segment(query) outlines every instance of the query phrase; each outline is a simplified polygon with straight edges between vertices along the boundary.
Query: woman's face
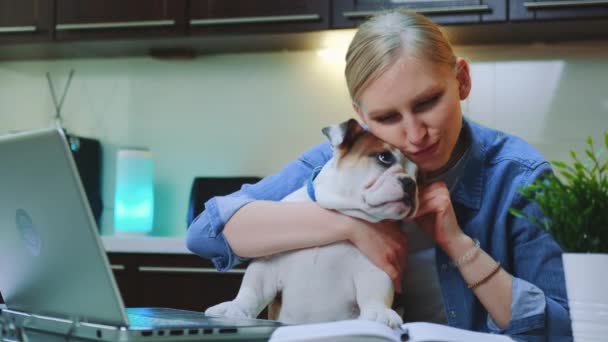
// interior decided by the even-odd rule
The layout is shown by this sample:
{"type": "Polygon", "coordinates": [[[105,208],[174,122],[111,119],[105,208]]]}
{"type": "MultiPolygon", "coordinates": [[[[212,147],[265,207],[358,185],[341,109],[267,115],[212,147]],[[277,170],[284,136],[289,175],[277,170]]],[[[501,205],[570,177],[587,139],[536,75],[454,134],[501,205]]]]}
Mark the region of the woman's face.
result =
{"type": "Polygon", "coordinates": [[[359,104],[354,104],[354,108],[373,134],[385,141],[397,147],[407,156],[418,165],[419,169],[426,173],[436,171],[446,165],[457,141],[462,124],[460,101],[467,97],[470,89],[470,81],[467,62],[462,59],[457,61],[461,71],[457,72],[445,65],[440,66],[420,60],[404,54],[381,75],[364,89],[359,100],[359,104]]]}

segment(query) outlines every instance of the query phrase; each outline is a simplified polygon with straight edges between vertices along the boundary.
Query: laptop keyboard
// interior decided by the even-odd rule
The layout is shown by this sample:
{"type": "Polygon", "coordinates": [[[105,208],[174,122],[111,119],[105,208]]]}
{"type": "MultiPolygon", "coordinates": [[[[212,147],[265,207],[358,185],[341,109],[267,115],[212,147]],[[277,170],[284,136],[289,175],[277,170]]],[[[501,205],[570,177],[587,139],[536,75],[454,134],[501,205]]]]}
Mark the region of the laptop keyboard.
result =
{"type": "Polygon", "coordinates": [[[200,327],[204,328],[209,327],[225,328],[246,327],[279,327],[281,323],[274,321],[251,319],[234,319],[223,317],[214,317],[206,316],[201,312],[163,308],[127,308],[130,326],[136,328],[183,327],[187,328],[194,327],[200,327]]]}
{"type": "Polygon", "coordinates": [[[197,319],[164,318],[157,317],[153,317],[137,314],[129,314],[129,321],[131,326],[136,327],[200,327],[209,325],[209,323],[203,320],[197,319]]]}

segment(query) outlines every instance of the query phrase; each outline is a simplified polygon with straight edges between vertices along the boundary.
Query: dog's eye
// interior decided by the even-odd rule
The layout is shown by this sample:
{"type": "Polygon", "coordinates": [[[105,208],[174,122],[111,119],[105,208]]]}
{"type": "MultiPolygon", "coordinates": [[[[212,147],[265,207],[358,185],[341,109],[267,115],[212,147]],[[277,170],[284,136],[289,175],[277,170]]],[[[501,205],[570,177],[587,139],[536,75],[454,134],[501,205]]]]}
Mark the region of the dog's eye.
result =
{"type": "Polygon", "coordinates": [[[393,154],[387,151],[383,152],[382,152],[377,155],[377,158],[380,163],[384,165],[389,166],[395,163],[395,158],[393,154]]]}

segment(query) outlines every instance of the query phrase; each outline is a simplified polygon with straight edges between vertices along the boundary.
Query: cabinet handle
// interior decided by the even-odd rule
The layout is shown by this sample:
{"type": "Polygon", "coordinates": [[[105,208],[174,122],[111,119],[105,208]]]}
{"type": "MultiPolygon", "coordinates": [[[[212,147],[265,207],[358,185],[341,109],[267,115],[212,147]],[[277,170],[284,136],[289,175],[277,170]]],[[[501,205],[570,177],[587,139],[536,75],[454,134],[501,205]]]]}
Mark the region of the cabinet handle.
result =
{"type": "Polygon", "coordinates": [[[138,271],[143,272],[158,272],[181,273],[202,273],[209,274],[207,273],[218,274],[228,273],[233,274],[244,274],[246,269],[232,269],[224,272],[220,272],[213,268],[206,268],[184,267],[166,267],[144,266],[138,267],[138,271]]]}
{"type": "Polygon", "coordinates": [[[120,28],[135,28],[158,27],[166,27],[175,25],[175,20],[158,20],[154,21],[140,21],[118,22],[96,23],[86,23],[64,24],[56,24],[56,30],[60,31],[79,30],[93,30],[97,29],[120,28]]]}
{"type": "Polygon", "coordinates": [[[302,14],[300,15],[267,16],[245,17],[222,18],[200,19],[194,19],[190,20],[190,25],[197,26],[229,25],[236,24],[265,23],[277,23],[296,22],[317,21],[321,19],[320,14],[302,14]]]}
{"type": "Polygon", "coordinates": [[[531,10],[550,9],[572,7],[587,7],[608,5],[608,0],[578,0],[576,1],[553,1],[531,2],[524,2],[524,7],[531,10]]]}
{"type": "MultiPolygon", "coordinates": [[[[473,5],[469,6],[458,6],[438,7],[434,7],[408,8],[408,9],[418,13],[425,14],[456,14],[476,12],[486,12],[491,10],[490,6],[486,5],[473,5]]],[[[343,16],[349,19],[358,19],[373,16],[381,11],[349,11],[347,12],[343,12],[343,16]]]]}
{"type": "Polygon", "coordinates": [[[112,270],[117,271],[123,271],[125,270],[125,266],[123,265],[115,265],[113,264],[110,266],[112,270]]]}
{"type": "Polygon", "coordinates": [[[21,33],[34,32],[37,30],[36,26],[3,26],[5,27],[0,27],[0,33],[21,33]]]}

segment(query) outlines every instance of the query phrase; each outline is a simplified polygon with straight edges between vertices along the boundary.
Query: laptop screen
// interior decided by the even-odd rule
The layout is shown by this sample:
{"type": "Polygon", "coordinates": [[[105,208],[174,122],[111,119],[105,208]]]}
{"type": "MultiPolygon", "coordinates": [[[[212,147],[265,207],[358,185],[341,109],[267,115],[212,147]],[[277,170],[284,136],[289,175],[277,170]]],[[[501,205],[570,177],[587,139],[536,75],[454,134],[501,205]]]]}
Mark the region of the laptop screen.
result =
{"type": "Polygon", "coordinates": [[[95,223],[71,154],[62,131],[54,128],[0,137],[0,190],[0,274],[0,290],[9,309],[35,314],[74,318],[85,321],[115,325],[129,325],[126,313],[99,237],[95,223]]]}

